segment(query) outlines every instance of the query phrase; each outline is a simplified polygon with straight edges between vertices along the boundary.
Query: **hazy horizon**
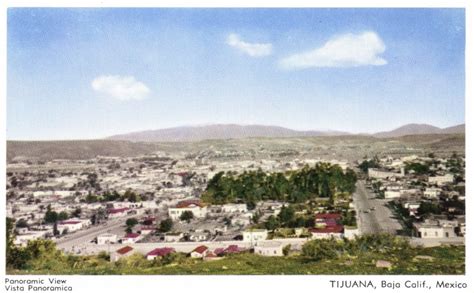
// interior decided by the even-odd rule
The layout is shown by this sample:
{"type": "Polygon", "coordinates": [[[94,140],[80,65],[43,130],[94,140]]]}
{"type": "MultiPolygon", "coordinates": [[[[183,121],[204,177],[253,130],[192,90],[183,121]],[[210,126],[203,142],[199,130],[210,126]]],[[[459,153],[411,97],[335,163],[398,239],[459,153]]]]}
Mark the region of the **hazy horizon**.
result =
{"type": "Polygon", "coordinates": [[[444,128],[465,123],[465,9],[192,9],[44,8],[9,8],[8,12],[7,39],[7,140],[97,139],[125,133],[206,124],[268,125],[298,130],[328,130],[355,133],[373,133],[392,130],[407,124],[426,124],[444,128]]]}

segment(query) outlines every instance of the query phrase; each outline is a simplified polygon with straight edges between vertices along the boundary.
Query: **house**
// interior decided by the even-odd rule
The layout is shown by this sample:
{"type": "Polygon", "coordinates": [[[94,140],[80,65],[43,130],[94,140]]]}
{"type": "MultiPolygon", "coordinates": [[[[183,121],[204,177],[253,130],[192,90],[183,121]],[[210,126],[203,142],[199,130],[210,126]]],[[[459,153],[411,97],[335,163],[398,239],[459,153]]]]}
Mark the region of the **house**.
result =
{"type": "Polygon", "coordinates": [[[209,238],[209,234],[204,232],[191,232],[190,234],[189,232],[188,239],[191,241],[204,241],[208,239],[209,238]]]}
{"type": "Polygon", "coordinates": [[[341,219],[341,215],[337,213],[317,213],[319,214],[315,214],[315,222],[316,226],[321,226],[319,225],[325,226],[329,226],[337,224],[337,222],[341,219]]]}
{"type": "Polygon", "coordinates": [[[156,258],[157,257],[163,257],[167,255],[175,252],[175,249],[173,248],[168,247],[164,247],[162,248],[157,248],[153,250],[146,254],[147,261],[148,260],[152,260],[156,258]]]}
{"type": "Polygon", "coordinates": [[[231,225],[236,226],[247,226],[251,224],[251,220],[248,216],[244,216],[241,215],[234,217],[231,220],[231,225]]]}
{"type": "Polygon", "coordinates": [[[281,242],[277,241],[262,241],[257,244],[254,248],[254,253],[257,254],[264,256],[283,256],[283,245],[281,242]]]}
{"type": "Polygon", "coordinates": [[[391,190],[388,190],[384,191],[384,198],[389,199],[396,198],[400,198],[401,196],[401,192],[399,191],[391,190]]]}
{"type": "Polygon", "coordinates": [[[116,243],[117,241],[117,236],[118,235],[109,233],[105,233],[97,236],[97,244],[100,245],[116,243]]]}
{"type": "Polygon", "coordinates": [[[121,242],[125,244],[127,243],[132,244],[138,242],[142,238],[140,234],[136,233],[127,233],[121,240],[121,242]]]}
{"type": "Polygon", "coordinates": [[[110,218],[117,218],[126,216],[128,214],[129,208],[125,208],[126,207],[122,208],[111,208],[107,210],[108,216],[110,218]]]}
{"type": "Polygon", "coordinates": [[[434,199],[438,198],[441,193],[442,190],[439,188],[426,188],[424,192],[423,190],[423,195],[425,198],[434,199]]]}
{"type": "Polygon", "coordinates": [[[127,246],[125,246],[112,253],[110,257],[110,261],[113,262],[117,261],[121,258],[126,257],[131,255],[134,251],[133,247],[127,246]]]}
{"type": "Polygon", "coordinates": [[[399,173],[388,171],[379,170],[374,168],[369,168],[368,170],[368,174],[369,178],[384,179],[395,178],[404,177],[405,175],[405,173],[404,168],[401,168],[401,173],[399,173]]]}
{"type": "Polygon", "coordinates": [[[222,205],[222,212],[227,213],[243,213],[247,212],[247,208],[246,204],[224,204],[226,205],[222,205]]]}
{"type": "Polygon", "coordinates": [[[45,233],[44,231],[28,231],[27,233],[19,234],[21,235],[16,235],[14,242],[15,245],[20,246],[26,246],[29,240],[35,240],[44,237],[45,233]]]}
{"type": "Polygon", "coordinates": [[[358,227],[348,226],[344,226],[344,237],[351,240],[354,239],[355,239],[356,236],[360,235],[360,229],[359,231],[358,227]]]}
{"type": "Polygon", "coordinates": [[[186,200],[178,203],[175,207],[171,208],[168,209],[168,213],[169,217],[173,220],[179,220],[181,216],[184,212],[188,211],[193,213],[194,217],[199,218],[204,218],[207,214],[207,207],[203,204],[202,204],[200,200],[186,200]]]}
{"type": "Polygon", "coordinates": [[[447,238],[456,237],[455,229],[454,225],[447,224],[443,224],[436,220],[426,220],[421,223],[415,223],[414,226],[418,237],[423,238],[447,238]]]}
{"type": "Polygon", "coordinates": [[[208,250],[209,250],[207,246],[202,245],[197,247],[190,253],[191,258],[202,258],[207,254],[208,250]]]}
{"type": "Polygon", "coordinates": [[[322,239],[335,238],[339,239],[343,238],[344,234],[344,228],[342,225],[336,224],[335,225],[325,226],[327,227],[315,228],[308,229],[311,234],[313,239],[322,239]]]}
{"type": "Polygon", "coordinates": [[[67,230],[69,232],[73,232],[81,229],[85,226],[82,221],[76,220],[66,220],[68,221],[64,221],[58,222],[57,227],[58,230],[61,231],[67,230]]]}
{"type": "Polygon", "coordinates": [[[164,240],[166,242],[179,242],[183,237],[184,236],[183,233],[167,233],[166,235],[165,233],[164,240]]]}
{"type": "Polygon", "coordinates": [[[439,185],[437,186],[443,185],[454,182],[454,178],[453,174],[449,174],[449,173],[442,176],[431,176],[427,179],[429,183],[439,185]]]}
{"type": "Polygon", "coordinates": [[[141,226],[139,230],[142,236],[143,235],[147,235],[155,231],[156,229],[155,227],[151,226],[141,226]]]}
{"type": "Polygon", "coordinates": [[[268,235],[268,231],[265,229],[251,229],[243,232],[243,241],[254,243],[256,243],[263,240],[266,240],[268,235]]]}

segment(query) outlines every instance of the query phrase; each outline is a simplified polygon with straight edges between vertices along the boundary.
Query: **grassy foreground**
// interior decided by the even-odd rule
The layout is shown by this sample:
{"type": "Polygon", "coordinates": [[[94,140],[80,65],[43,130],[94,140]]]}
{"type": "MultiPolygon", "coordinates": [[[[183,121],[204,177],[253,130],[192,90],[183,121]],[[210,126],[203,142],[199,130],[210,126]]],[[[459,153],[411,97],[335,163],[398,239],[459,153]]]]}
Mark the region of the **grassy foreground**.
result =
{"type": "Polygon", "coordinates": [[[164,263],[163,260],[147,261],[142,255],[133,255],[114,263],[109,262],[106,256],[76,257],[69,256],[66,261],[57,264],[54,259],[23,269],[7,269],[8,274],[45,274],[116,275],[189,275],[193,274],[204,275],[260,275],[264,274],[273,275],[281,274],[290,275],[317,274],[345,275],[358,274],[407,274],[412,275],[435,274],[465,274],[465,246],[444,246],[429,248],[413,248],[400,254],[392,252],[367,252],[356,255],[340,255],[336,258],[316,260],[307,258],[301,255],[293,255],[282,257],[265,257],[247,253],[232,255],[218,260],[206,261],[187,258],[183,255],[176,256],[168,263],[164,263]],[[377,260],[385,260],[392,263],[392,268],[377,268],[375,264],[377,260]]]}

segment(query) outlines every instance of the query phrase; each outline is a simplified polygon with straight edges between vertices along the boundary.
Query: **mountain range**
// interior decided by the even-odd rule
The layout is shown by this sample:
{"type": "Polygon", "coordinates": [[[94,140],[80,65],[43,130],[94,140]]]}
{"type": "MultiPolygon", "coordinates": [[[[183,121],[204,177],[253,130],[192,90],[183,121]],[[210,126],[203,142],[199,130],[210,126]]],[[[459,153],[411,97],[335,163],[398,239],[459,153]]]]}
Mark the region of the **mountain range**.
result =
{"type": "Polygon", "coordinates": [[[346,132],[329,130],[321,131],[316,130],[302,131],[276,126],[254,125],[220,124],[211,124],[213,125],[195,126],[186,126],[162,129],[142,131],[116,135],[106,138],[109,140],[118,140],[138,142],[163,142],[196,141],[211,139],[234,139],[252,137],[297,137],[320,136],[337,136],[358,135],[371,136],[380,138],[399,137],[409,135],[438,134],[465,133],[465,124],[445,128],[441,128],[427,124],[408,124],[389,131],[370,134],[358,134],[346,132]]]}

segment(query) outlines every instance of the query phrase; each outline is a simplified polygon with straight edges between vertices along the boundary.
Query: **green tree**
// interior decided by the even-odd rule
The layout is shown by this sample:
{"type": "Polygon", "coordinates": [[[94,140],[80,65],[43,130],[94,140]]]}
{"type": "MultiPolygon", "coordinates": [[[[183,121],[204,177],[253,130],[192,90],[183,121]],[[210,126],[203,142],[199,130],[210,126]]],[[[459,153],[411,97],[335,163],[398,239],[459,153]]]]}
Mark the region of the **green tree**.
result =
{"type": "Polygon", "coordinates": [[[185,221],[189,223],[194,217],[194,215],[192,211],[184,211],[180,216],[180,220],[183,221],[185,221]]]}
{"type": "Polygon", "coordinates": [[[65,211],[63,211],[59,213],[57,217],[58,222],[59,221],[63,221],[68,219],[69,217],[68,213],[65,211]]]}
{"type": "Polygon", "coordinates": [[[267,220],[265,223],[265,228],[272,231],[276,229],[280,226],[280,224],[278,220],[275,216],[271,215],[267,220]]]}
{"type": "Polygon", "coordinates": [[[132,228],[136,225],[138,224],[138,220],[135,218],[130,218],[128,219],[127,219],[125,224],[127,225],[125,226],[132,228]]]}
{"type": "Polygon", "coordinates": [[[166,219],[161,221],[159,227],[159,231],[163,233],[169,232],[172,228],[173,227],[173,223],[172,219],[168,218],[166,219]]]}
{"type": "Polygon", "coordinates": [[[294,221],[295,217],[295,213],[294,209],[290,206],[286,207],[285,205],[284,207],[282,207],[280,212],[278,216],[278,218],[281,224],[285,226],[289,226],[290,223],[294,221]]]}
{"type": "Polygon", "coordinates": [[[45,223],[49,224],[54,223],[58,221],[58,216],[57,212],[56,212],[51,209],[51,205],[48,205],[47,208],[47,210],[45,214],[44,219],[45,223]]]}

